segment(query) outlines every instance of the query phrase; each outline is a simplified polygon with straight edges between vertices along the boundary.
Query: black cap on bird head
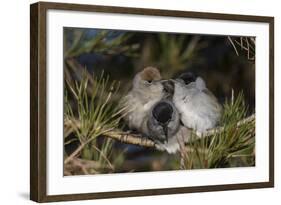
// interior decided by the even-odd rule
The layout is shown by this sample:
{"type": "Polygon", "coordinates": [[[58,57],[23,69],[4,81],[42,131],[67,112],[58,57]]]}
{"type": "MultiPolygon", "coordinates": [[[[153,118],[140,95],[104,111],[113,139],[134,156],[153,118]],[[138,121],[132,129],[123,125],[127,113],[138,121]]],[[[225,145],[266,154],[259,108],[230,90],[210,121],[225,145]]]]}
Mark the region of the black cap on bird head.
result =
{"type": "Polygon", "coordinates": [[[195,74],[191,72],[184,72],[186,73],[182,73],[178,78],[184,81],[185,84],[187,85],[192,82],[195,82],[198,76],[195,74]]]}
{"type": "Polygon", "coordinates": [[[152,112],[153,116],[156,120],[162,124],[166,124],[167,123],[171,120],[173,112],[173,108],[172,107],[169,103],[165,102],[159,102],[154,108],[152,112]]]}
{"type": "Polygon", "coordinates": [[[161,102],[157,104],[152,111],[152,114],[155,120],[157,120],[159,123],[163,128],[164,133],[166,138],[167,143],[168,141],[168,124],[172,118],[173,112],[173,108],[169,103],[165,102],[161,102]]]}

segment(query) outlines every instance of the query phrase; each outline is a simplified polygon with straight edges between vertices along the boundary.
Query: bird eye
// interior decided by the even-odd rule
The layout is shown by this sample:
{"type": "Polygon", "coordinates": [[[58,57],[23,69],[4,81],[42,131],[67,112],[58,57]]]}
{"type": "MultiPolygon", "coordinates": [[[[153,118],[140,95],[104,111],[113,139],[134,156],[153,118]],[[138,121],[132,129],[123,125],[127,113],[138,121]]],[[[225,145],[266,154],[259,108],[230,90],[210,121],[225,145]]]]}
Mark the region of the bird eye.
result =
{"type": "Polygon", "coordinates": [[[150,84],[152,83],[152,80],[150,80],[146,81],[150,84]]]}

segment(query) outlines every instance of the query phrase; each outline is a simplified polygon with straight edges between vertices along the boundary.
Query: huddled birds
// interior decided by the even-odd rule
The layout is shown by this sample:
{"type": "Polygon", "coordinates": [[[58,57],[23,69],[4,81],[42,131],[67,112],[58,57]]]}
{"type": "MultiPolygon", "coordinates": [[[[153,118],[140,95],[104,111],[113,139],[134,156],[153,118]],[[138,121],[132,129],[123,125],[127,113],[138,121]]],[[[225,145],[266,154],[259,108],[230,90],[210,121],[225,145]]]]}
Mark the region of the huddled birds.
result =
{"type": "Polygon", "coordinates": [[[136,74],[133,80],[132,88],[123,100],[126,107],[124,118],[130,129],[138,132],[154,141],[158,149],[167,151],[169,153],[174,153],[178,151],[181,145],[189,141],[191,131],[194,130],[200,132],[204,132],[217,126],[221,116],[222,108],[217,99],[206,86],[205,82],[201,77],[189,72],[181,74],[175,79],[170,79],[166,80],[162,79],[161,75],[158,69],[154,67],[146,67],[140,72],[136,74]]]}

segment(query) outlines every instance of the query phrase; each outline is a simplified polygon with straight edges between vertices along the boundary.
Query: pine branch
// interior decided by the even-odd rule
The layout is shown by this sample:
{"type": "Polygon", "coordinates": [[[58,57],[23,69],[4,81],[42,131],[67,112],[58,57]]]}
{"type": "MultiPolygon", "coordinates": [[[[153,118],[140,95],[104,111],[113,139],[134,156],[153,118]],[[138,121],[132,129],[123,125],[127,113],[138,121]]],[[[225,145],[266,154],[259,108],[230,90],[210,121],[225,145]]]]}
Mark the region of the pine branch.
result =
{"type": "MultiPolygon", "coordinates": [[[[65,139],[70,134],[74,132],[80,142],[80,146],[71,154],[65,158],[64,164],[66,165],[73,162],[74,159],[82,153],[83,156],[87,154],[87,145],[95,139],[101,136],[117,140],[123,143],[131,144],[151,148],[157,149],[156,144],[147,137],[115,129],[118,127],[120,120],[123,116],[121,115],[124,108],[120,108],[112,103],[112,96],[118,91],[111,89],[115,86],[114,82],[109,83],[109,78],[102,75],[99,79],[95,78],[96,85],[92,91],[89,100],[87,90],[90,82],[88,77],[84,79],[78,84],[76,81],[74,85],[67,84],[72,95],[76,101],[77,114],[73,113],[73,109],[68,100],[67,95],[65,97],[67,103],[64,121],[65,139]]],[[[221,120],[222,127],[215,128],[202,133],[186,129],[182,134],[188,144],[196,143],[202,139],[213,136],[215,143],[211,143],[211,150],[214,154],[209,161],[210,166],[220,166],[225,159],[225,155],[220,153],[222,149],[235,151],[241,147],[244,149],[246,140],[251,139],[254,134],[254,126],[255,114],[246,118],[247,108],[244,103],[243,98],[243,94],[239,94],[236,100],[232,99],[230,103],[226,102],[224,106],[224,113],[221,120]],[[237,138],[239,140],[233,140],[237,138]]],[[[183,142],[182,146],[192,151],[187,153],[197,153],[199,157],[204,152],[205,147],[197,144],[193,146],[186,146],[183,142]]],[[[199,159],[201,167],[206,167],[204,159],[205,155],[199,159]]],[[[101,158],[107,159],[100,150],[95,150],[100,154],[101,158]]],[[[183,160],[181,164],[184,165],[185,160],[182,155],[183,160]]],[[[192,167],[192,164],[185,167],[192,167]]]]}
{"type": "MultiPolygon", "coordinates": [[[[129,144],[137,145],[145,147],[151,147],[151,148],[155,147],[155,143],[153,141],[146,137],[142,136],[138,134],[134,134],[127,132],[123,132],[119,130],[113,130],[115,131],[110,131],[103,134],[103,136],[112,138],[113,139],[117,140],[124,143],[129,144]]],[[[73,131],[68,131],[68,133],[70,133],[74,131],[81,126],[80,122],[78,120],[74,119],[65,119],[64,124],[64,129],[71,130],[73,131]]],[[[68,162],[70,161],[65,161],[65,163],[68,162]]]]}
{"type": "MultiPolygon", "coordinates": [[[[113,139],[117,140],[123,143],[137,145],[144,147],[152,148],[156,148],[154,142],[148,138],[143,136],[121,131],[119,130],[115,130],[113,131],[107,132],[103,134],[103,136],[112,138],[113,139]]],[[[199,138],[207,137],[212,136],[216,134],[218,134],[224,131],[224,127],[222,126],[223,127],[219,127],[212,129],[211,129],[203,133],[198,132],[194,132],[195,135],[199,138]]],[[[244,119],[243,119],[237,123],[237,128],[247,123],[254,122],[255,120],[255,114],[254,114],[250,116],[244,119]]],[[[64,125],[65,125],[65,129],[68,128],[68,130],[70,125],[71,127],[71,124],[75,123],[75,126],[79,128],[80,124],[77,120],[73,120],[67,119],[69,120],[65,120],[64,125]]]]}
{"type": "MultiPolygon", "coordinates": [[[[224,131],[224,127],[222,126],[223,127],[218,127],[213,129],[207,130],[207,131],[203,133],[197,132],[195,132],[196,136],[201,137],[199,138],[211,136],[217,134],[218,134],[224,131]]],[[[254,122],[255,120],[255,114],[252,114],[252,115],[244,119],[240,120],[237,124],[237,128],[238,128],[247,123],[254,122]]]]}

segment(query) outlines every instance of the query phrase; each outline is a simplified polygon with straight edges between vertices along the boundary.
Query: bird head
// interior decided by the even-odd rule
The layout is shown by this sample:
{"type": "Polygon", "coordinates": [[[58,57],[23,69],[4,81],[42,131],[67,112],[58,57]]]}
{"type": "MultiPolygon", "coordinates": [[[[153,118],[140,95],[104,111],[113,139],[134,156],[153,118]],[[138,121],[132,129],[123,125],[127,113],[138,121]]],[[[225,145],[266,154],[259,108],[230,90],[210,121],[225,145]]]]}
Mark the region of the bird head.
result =
{"type": "Polygon", "coordinates": [[[176,79],[181,80],[185,83],[185,85],[191,84],[189,83],[194,82],[195,82],[198,76],[191,72],[187,72],[183,73],[176,79]]]}
{"type": "Polygon", "coordinates": [[[163,94],[163,86],[161,83],[161,75],[158,69],[154,67],[145,67],[141,72],[137,73],[133,81],[133,90],[139,94],[144,98],[148,100],[161,98],[163,94]]]}
{"type": "Polygon", "coordinates": [[[180,122],[179,121],[179,115],[176,109],[173,104],[169,101],[165,100],[159,102],[152,108],[150,116],[148,122],[148,128],[150,132],[150,137],[155,141],[161,143],[167,143],[169,139],[169,138],[175,135],[179,127],[180,122]]]}
{"type": "Polygon", "coordinates": [[[170,80],[174,82],[175,86],[174,98],[182,99],[185,96],[189,94],[192,89],[194,93],[196,89],[197,93],[206,89],[206,85],[204,80],[199,76],[191,72],[187,72],[182,74],[179,77],[174,80],[170,80]]]}

